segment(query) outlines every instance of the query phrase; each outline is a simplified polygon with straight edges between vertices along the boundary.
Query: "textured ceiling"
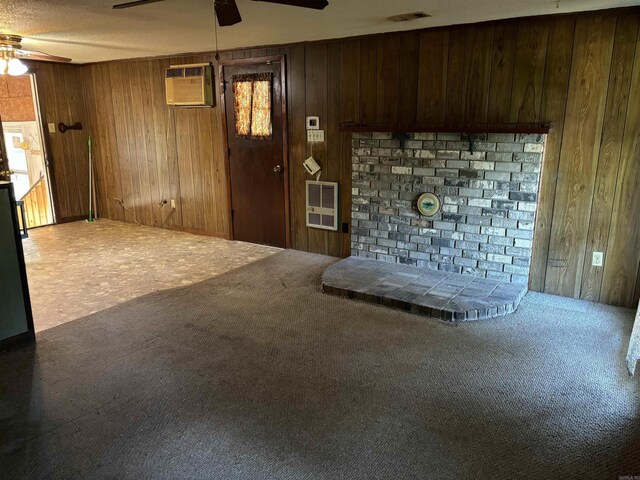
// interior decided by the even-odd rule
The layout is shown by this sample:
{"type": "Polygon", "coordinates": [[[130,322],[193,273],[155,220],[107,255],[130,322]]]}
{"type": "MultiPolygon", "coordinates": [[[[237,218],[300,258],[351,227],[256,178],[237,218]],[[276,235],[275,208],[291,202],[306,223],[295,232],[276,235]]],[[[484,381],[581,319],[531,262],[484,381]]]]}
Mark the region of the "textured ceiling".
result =
{"type": "MultiPolygon", "coordinates": [[[[0,0],[0,32],[25,35],[24,47],[73,58],[76,63],[214,50],[213,0],[171,0],[123,10],[112,10],[110,6],[120,0],[0,0]]],[[[559,13],[636,5],[640,5],[640,0],[561,0],[558,9],[554,0],[329,0],[329,7],[321,11],[243,0],[237,1],[244,22],[220,29],[218,36],[220,50],[224,49],[343,37],[372,33],[404,30],[515,17],[559,13]],[[421,10],[430,13],[434,17],[399,23],[387,21],[387,16],[421,10]]]]}

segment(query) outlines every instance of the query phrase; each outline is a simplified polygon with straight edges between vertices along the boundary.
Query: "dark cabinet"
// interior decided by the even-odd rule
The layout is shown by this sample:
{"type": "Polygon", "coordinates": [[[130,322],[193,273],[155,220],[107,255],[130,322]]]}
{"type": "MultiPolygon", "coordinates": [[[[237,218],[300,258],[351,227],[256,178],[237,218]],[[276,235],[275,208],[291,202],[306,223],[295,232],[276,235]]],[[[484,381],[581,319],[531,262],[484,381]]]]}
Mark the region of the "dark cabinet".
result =
{"type": "Polygon", "coordinates": [[[16,204],[12,183],[0,182],[0,290],[1,294],[0,317],[0,350],[17,343],[30,342],[35,340],[32,314],[21,237],[18,224],[16,204]]]}

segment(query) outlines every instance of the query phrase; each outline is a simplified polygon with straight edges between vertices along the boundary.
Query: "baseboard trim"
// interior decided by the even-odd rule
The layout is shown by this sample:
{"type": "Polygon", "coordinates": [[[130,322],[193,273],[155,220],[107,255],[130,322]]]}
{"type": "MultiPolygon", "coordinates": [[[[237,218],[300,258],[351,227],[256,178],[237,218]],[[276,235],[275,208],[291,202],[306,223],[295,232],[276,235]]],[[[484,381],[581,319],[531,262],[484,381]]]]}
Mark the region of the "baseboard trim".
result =
{"type": "Polygon", "coordinates": [[[206,231],[206,230],[177,226],[171,226],[166,228],[170,229],[169,230],[182,232],[187,233],[207,236],[219,238],[229,240],[230,236],[226,233],[206,231]]]}
{"type": "Polygon", "coordinates": [[[78,215],[80,216],[64,217],[57,219],[56,223],[61,224],[65,223],[69,223],[88,219],[88,215],[78,215]]]}

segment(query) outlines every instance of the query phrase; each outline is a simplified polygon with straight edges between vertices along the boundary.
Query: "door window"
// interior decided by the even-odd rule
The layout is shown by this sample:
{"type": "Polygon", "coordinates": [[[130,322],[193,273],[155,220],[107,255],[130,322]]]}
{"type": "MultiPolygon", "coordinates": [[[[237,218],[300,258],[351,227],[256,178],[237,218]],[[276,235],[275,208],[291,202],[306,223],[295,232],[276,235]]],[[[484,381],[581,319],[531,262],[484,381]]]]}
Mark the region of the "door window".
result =
{"type": "Polygon", "coordinates": [[[237,138],[268,140],[272,138],[272,100],[271,96],[272,84],[272,73],[267,73],[235,75],[233,79],[234,112],[235,120],[235,133],[237,138]]]}

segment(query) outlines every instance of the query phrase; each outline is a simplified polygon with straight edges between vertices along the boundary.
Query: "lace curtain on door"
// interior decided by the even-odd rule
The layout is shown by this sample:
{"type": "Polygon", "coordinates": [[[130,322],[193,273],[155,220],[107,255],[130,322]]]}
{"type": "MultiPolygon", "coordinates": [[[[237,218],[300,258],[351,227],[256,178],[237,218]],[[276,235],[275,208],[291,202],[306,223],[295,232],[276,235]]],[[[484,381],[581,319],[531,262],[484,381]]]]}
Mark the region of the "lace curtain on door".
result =
{"type": "Polygon", "coordinates": [[[237,138],[268,140],[272,138],[272,120],[271,116],[272,104],[271,92],[272,88],[272,73],[257,73],[256,74],[234,75],[233,80],[233,87],[235,122],[235,133],[237,138]]]}

